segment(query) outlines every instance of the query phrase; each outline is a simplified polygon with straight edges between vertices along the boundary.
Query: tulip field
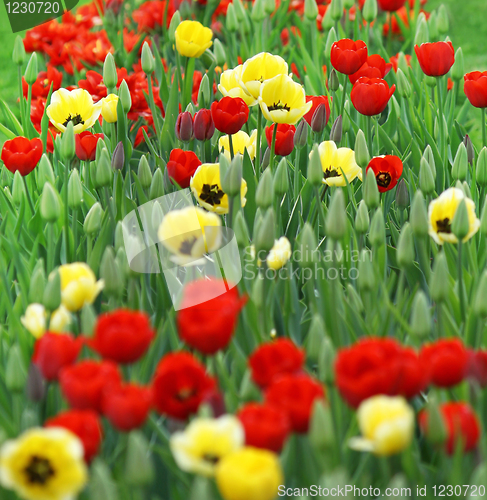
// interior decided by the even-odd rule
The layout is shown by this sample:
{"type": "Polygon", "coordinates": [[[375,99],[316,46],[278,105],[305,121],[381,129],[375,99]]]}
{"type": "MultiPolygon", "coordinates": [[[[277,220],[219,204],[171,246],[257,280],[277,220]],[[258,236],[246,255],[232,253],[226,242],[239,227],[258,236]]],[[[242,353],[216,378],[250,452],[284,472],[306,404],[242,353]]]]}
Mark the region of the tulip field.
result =
{"type": "MultiPolygon", "coordinates": [[[[425,499],[440,497],[487,498],[487,58],[470,37],[457,4],[448,8],[433,0],[94,0],[57,14],[58,2],[6,2],[1,38],[12,40],[0,84],[0,500],[271,500],[283,498],[347,497],[425,499]],[[40,25],[25,17],[35,8],[40,25]],[[465,54],[457,40],[466,40],[465,54]]],[[[476,0],[471,29],[483,18],[483,3],[476,0]]]]}

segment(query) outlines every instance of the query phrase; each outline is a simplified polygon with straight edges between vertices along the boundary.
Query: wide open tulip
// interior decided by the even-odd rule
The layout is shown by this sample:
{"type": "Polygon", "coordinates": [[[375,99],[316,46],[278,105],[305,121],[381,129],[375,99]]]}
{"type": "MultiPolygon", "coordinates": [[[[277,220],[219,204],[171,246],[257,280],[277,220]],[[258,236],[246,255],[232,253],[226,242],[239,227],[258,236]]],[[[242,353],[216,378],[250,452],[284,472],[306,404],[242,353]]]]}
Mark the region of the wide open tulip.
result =
{"type": "Polygon", "coordinates": [[[193,151],[185,151],[181,149],[173,149],[170,154],[169,160],[167,164],[167,171],[170,178],[176,182],[180,187],[185,188],[189,187],[191,178],[196,170],[201,164],[201,162],[193,151]]]}
{"type": "Polygon", "coordinates": [[[350,75],[358,71],[366,61],[368,52],[366,44],[361,40],[354,41],[350,39],[341,39],[332,45],[330,58],[332,66],[339,72],[343,74],[350,75]]]}
{"type": "Polygon", "coordinates": [[[385,192],[394,188],[397,184],[403,170],[403,164],[399,157],[392,155],[374,157],[369,163],[367,170],[372,169],[376,177],[379,192],[385,192]]]}
{"type": "Polygon", "coordinates": [[[382,79],[361,77],[354,85],[351,92],[351,97],[352,103],[358,112],[366,116],[373,116],[382,113],[393,94],[396,87],[394,84],[390,89],[386,81],[382,79]]]}
{"type": "Polygon", "coordinates": [[[224,97],[219,101],[212,102],[211,113],[216,129],[223,133],[231,135],[239,131],[248,119],[249,109],[244,100],[238,97],[224,97]]]}
{"type": "Polygon", "coordinates": [[[415,45],[414,49],[422,70],[427,76],[437,77],[445,75],[451,68],[455,60],[455,52],[452,43],[448,41],[448,42],[423,43],[421,46],[415,45]]]}
{"type": "Polygon", "coordinates": [[[470,102],[474,107],[481,108],[487,108],[487,71],[483,72],[475,71],[464,75],[464,92],[470,102]]]}
{"type": "Polygon", "coordinates": [[[358,71],[348,77],[350,81],[353,85],[360,77],[375,78],[379,78],[383,79],[392,68],[393,64],[391,62],[387,63],[379,54],[369,55],[366,61],[358,71]]]}
{"type": "Polygon", "coordinates": [[[23,176],[25,176],[32,172],[39,162],[43,153],[43,147],[41,139],[37,138],[30,140],[24,137],[16,137],[16,138],[6,141],[2,149],[1,158],[8,170],[14,174],[17,170],[23,176]]]}

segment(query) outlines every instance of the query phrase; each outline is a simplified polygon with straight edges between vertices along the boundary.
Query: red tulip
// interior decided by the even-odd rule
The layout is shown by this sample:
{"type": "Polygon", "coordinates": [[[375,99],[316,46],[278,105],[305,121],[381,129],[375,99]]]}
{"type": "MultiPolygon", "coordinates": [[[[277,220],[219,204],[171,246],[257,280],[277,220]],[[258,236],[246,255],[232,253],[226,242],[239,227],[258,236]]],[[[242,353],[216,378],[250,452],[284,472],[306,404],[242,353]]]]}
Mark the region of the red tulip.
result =
{"type": "Polygon", "coordinates": [[[102,425],[98,414],[92,410],[67,410],[47,420],[44,425],[46,427],[61,427],[70,431],[80,439],[84,448],[84,459],[88,464],[97,455],[102,439],[102,425]]]}
{"type": "Polygon", "coordinates": [[[306,102],[312,102],[312,107],[303,117],[306,121],[310,127],[313,127],[313,118],[317,110],[320,105],[324,105],[324,113],[322,123],[320,123],[321,127],[318,127],[322,130],[314,130],[317,131],[322,131],[328,122],[331,114],[330,105],[331,99],[329,100],[327,96],[306,96],[306,102]]]}
{"type": "MultiPolygon", "coordinates": [[[[58,90],[61,86],[63,77],[63,73],[48,63],[47,70],[39,72],[36,81],[32,84],[31,93],[32,100],[40,97],[47,98],[50,90],[51,84],[53,85],[53,91],[58,90]]],[[[28,95],[28,89],[29,87],[23,76],[22,78],[22,88],[24,97],[27,99],[28,95]]]]}
{"type": "Polygon", "coordinates": [[[303,373],[294,375],[284,375],[271,384],[267,389],[265,395],[266,402],[278,408],[287,414],[290,420],[292,431],[299,433],[307,433],[315,400],[324,399],[325,395],[322,385],[309,376],[303,373]]]}
{"type": "Polygon", "coordinates": [[[104,136],[102,133],[94,134],[88,131],[85,131],[75,135],[75,139],[76,155],[81,161],[94,161],[96,156],[96,148],[98,140],[103,140],[104,136]]]}
{"type": "Polygon", "coordinates": [[[152,392],[150,388],[144,387],[134,384],[127,384],[123,385],[115,386],[104,392],[101,406],[103,414],[117,430],[124,432],[128,432],[134,429],[140,428],[145,422],[149,413],[152,403],[152,392]]]}
{"type": "Polygon", "coordinates": [[[403,7],[406,2],[406,0],[378,0],[378,5],[382,10],[390,12],[394,12],[403,7]]]}
{"type": "Polygon", "coordinates": [[[8,170],[14,174],[17,170],[23,176],[25,176],[32,172],[39,162],[43,153],[43,145],[40,138],[35,138],[30,140],[24,137],[20,136],[5,142],[2,149],[1,158],[8,170]]]}
{"type": "Polygon", "coordinates": [[[361,77],[354,85],[351,92],[351,97],[352,103],[359,113],[366,116],[372,116],[380,114],[385,108],[389,100],[392,96],[396,87],[394,84],[390,89],[386,81],[382,79],[361,77]]]}
{"type": "Polygon", "coordinates": [[[331,50],[331,65],[339,72],[348,75],[350,75],[358,71],[362,65],[367,61],[367,45],[361,40],[354,41],[349,39],[341,39],[333,44],[331,50]]]}
{"type": "Polygon", "coordinates": [[[353,85],[360,77],[374,78],[378,78],[383,79],[388,73],[392,68],[392,63],[387,63],[379,54],[376,54],[368,56],[367,60],[358,71],[348,77],[350,81],[353,85]]]}
{"type": "Polygon", "coordinates": [[[469,357],[469,353],[460,339],[454,339],[448,340],[439,340],[433,343],[424,345],[421,350],[420,357],[426,367],[428,367],[430,378],[432,383],[439,387],[451,387],[458,384],[463,380],[467,373],[469,357]]]}
{"type": "Polygon", "coordinates": [[[118,368],[116,364],[110,361],[103,361],[99,362],[91,360],[84,360],[74,365],[63,368],[60,373],[59,380],[62,393],[72,408],[81,409],[92,409],[101,413],[101,402],[104,390],[108,389],[121,383],[121,376],[118,368]]]}
{"type": "Polygon", "coordinates": [[[184,142],[188,142],[192,140],[194,136],[194,127],[193,118],[190,112],[186,112],[188,111],[179,114],[176,122],[175,131],[177,137],[180,141],[184,142]]]}
{"type": "Polygon", "coordinates": [[[474,107],[481,108],[487,108],[487,71],[483,72],[475,71],[464,75],[464,92],[470,102],[474,107]]]}
{"type": "MultiPolygon", "coordinates": [[[[473,410],[467,403],[461,402],[450,402],[441,404],[439,408],[445,425],[447,433],[447,438],[444,446],[447,454],[453,455],[459,443],[461,443],[461,447],[464,453],[470,451],[476,447],[480,436],[480,427],[478,417],[473,410]]],[[[419,423],[422,430],[425,434],[428,434],[429,428],[429,413],[425,410],[419,414],[419,423]]]]}
{"type": "Polygon", "coordinates": [[[455,60],[455,54],[453,46],[451,42],[436,42],[432,43],[423,43],[421,46],[415,45],[414,49],[422,70],[426,75],[436,77],[443,76],[449,71],[455,60]]]}
{"type": "MultiPolygon", "coordinates": [[[[391,56],[390,58],[390,62],[395,73],[398,69],[399,56],[399,53],[394,56],[391,56]]],[[[408,54],[404,56],[405,58],[406,64],[409,66],[411,66],[411,55],[408,54]]]]}
{"type": "Polygon", "coordinates": [[[211,139],[214,133],[215,129],[215,125],[212,118],[211,111],[208,109],[200,109],[196,114],[194,118],[194,135],[197,140],[201,141],[205,141],[211,139]]]}
{"type": "Polygon", "coordinates": [[[194,358],[189,352],[174,352],[164,356],[157,367],[153,383],[153,403],[159,413],[178,419],[184,420],[197,411],[201,403],[216,387],[216,381],[206,373],[205,367],[194,358]]]}
{"type": "Polygon", "coordinates": [[[76,360],[81,350],[83,343],[83,338],[75,338],[69,334],[52,333],[46,332],[41,338],[36,341],[34,348],[34,352],[32,360],[38,367],[45,379],[49,381],[57,380],[60,370],[64,367],[73,364],[76,360]]]}
{"type": "Polygon", "coordinates": [[[392,155],[386,155],[372,158],[367,167],[367,170],[371,169],[375,174],[379,192],[385,192],[395,188],[403,170],[403,164],[399,157],[392,155]]]}
{"type": "Polygon", "coordinates": [[[467,364],[468,368],[468,376],[476,381],[482,388],[487,386],[487,350],[480,350],[478,351],[469,351],[469,360],[467,364]]]}
{"type": "Polygon", "coordinates": [[[177,325],[180,338],[193,348],[204,354],[213,354],[227,346],[230,341],[236,326],[239,313],[247,298],[240,298],[237,287],[229,288],[225,281],[216,279],[209,280],[205,279],[199,279],[188,284],[184,289],[181,307],[177,314],[177,325]]]}
{"type": "Polygon", "coordinates": [[[94,337],[89,342],[89,346],[96,351],[104,358],[120,363],[131,363],[136,361],[145,354],[154,336],[154,332],[151,327],[149,318],[145,312],[133,311],[126,309],[119,309],[114,311],[100,315],[98,318],[95,328],[94,337]]]}
{"type": "Polygon", "coordinates": [[[279,454],[290,432],[290,422],[288,416],[282,411],[270,405],[251,402],[247,404],[238,411],[237,416],[241,422],[245,431],[246,445],[254,447],[267,449],[275,452],[279,454]]]}
{"type": "Polygon", "coordinates": [[[280,376],[286,374],[292,374],[301,371],[304,363],[305,355],[304,350],[296,346],[290,339],[284,338],[280,338],[273,341],[260,345],[249,357],[249,364],[252,374],[252,380],[263,389],[268,386],[280,376]]]}
{"type": "Polygon", "coordinates": [[[175,181],[180,187],[185,188],[189,187],[191,178],[196,170],[202,163],[193,151],[185,151],[181,149],[173,149],[170,154],[169,160],[167,164],[167,170],[169,177],[175,181]]]}
{"type": "Polygon", "coordinates": [[[211,113],[216,129],[225,134],[229,134],[229,135],[237,133],[248,120],[249,108],[243,99],[239,98],[233,98],[227,96],[218,101],[213,102],[211,106],[211,113]]]}
{"type": "MultiPolygon", "coordinates": [[[[293,151],[294,147],[294,136],[296,129],[295,125],[283,124],[277,124],[277,130],[275,144],[275,154],[279,156],[287,156],[293,151]]],[[[265,129],[265,134],[269,148],[271,148],[273,135],[275,124],[273,124],[265,129]]]]}

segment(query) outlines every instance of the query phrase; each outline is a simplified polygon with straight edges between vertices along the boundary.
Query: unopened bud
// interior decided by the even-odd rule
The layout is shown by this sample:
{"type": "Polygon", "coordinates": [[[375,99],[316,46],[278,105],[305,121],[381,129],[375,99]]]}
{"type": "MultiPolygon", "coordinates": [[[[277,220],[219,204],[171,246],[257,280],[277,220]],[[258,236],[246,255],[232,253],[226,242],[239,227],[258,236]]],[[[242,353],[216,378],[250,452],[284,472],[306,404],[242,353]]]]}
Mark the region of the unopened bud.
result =
{"type": "Polygon", "coordinates": [[[300,149],[306,145],[307,141],[309,126],[307,122],[303,119],[304,120],[301,120],[296,128],[296,131],[294,135],[294,146],[299,149],[300,149]]]}
{"type": "Polygon", "coordinates": [[[372,218],[369,236],[370,241],[374,248],[378,248],[385,244],[386,240],[385,225],[384,220],[384,216],[381,208],[379,207],[375,212],[372,218]]]}
{"type": "Polygon", "coordinates": [[[299,234],[298,239],[298,248],[301,253],[299,254],[301,257],[300,266],[303,268],[310,268],[316,264],[318,258],[317,251],[317,246],[318,246],[314,230],[310,224],[306,222],[302,230],[299,234]]]}
{"type": "Polygon", "coordinates": [[[468,134],[466,134],[464,138],[463,143],[465,146],[467,151],[467,155],[468,163],[472,166],[473,166],[475,159],[475,150],[473,146],[473,144],[468,134]]]}
{"type": "Polygon", "coordinates": [[[73,159],[75,155],[75,144],[74,129],[73,122],[69,121],[66,127],[66,131],[62,134],[61,147],[61,154],[64,160],[69,161],[73,159]]]}
{"type": "Polygon", "coordinates": [[[279,163],[275,173],[274,180],[274,190],[275,194],[279,195],[283,195],[288,192],[289,188],[288,166],[286,158],[282,158],[279,163]]]}
{"type": "Polygon", "coordinates": [[[336,22],[342,19],[343,13],[342,0],[332,0],[332,1],[329,7],[328,7],[331,11],[331,15],[332,19],[336,22]]]}
{"type": "Polygon", "coordinates": [[[425,338],[431,333],[432,325],[430,309],[427,297],[423,291],[419,290],[416,294],[413,302],[410,322],[411,330],[414,334],[416,336],[420,338],[425,338]]]}
{"type": "Polygon", "coordinates": [[[234,7],[232,3],[230,3],[227,8],[226,19],[226,27],[229,32],[232,33],[236,32],[238,29],[239,24],[238,21],[234,7]]]}
{"type": "Polygon", "coordinates": [[[14,43],[14,48],[12,56],[13,62],[18,66],[22,66],[25,60],[26,54],[23,41],[21,37],[18,34],[17,36],[14,43]]]}
{"type": "Polygon", "coordinates": [[[409,223],[405,223],[400,232],[397,248],[397,260],[398,264],[401,269],[406,269],[413,265],[415,256],[415,250],[413,236],[411,227],[409,223]]]}
{"type": "Polygon", "coordinates": [[[96,182],[99,187],[106,187],[110,185],[112,181],[113,176],[113,172],[111,167],[111,163],[108,152],[106,148],[104,148],[101,153],[100,158],[97,160],[95,172],[96,172],[96,182]]]}
{"type": "Polygon", "coordinates": [[[431,299],[437,303],[444,302],[448,297],[450,289],[450,275],[447,260],[444,252],[439,252],[435,258],[433,266],[433,272],[432,272],[429,285],[431,299]]]}
{"type": "Polygon", "coordinates": [[[120,141],[115,148],[112,157],[111,163],[112,169],[117,170],[122,170],[124,166],[125,158],[123,143],[120,141]]]}
{"type": "Polygon", "coordinates": [[[55,190],[55,188],[49,183],[45,183],[42,193],[40,205],[40,209],[41,217],[47,222],[55,222],[59,219],[60,215],[60,209],[59,196],[55,190]]]}
{"type": "Polygon", "coordinates": [[[467,236],[469,232],[469,222],[468,211],[465,200],[462,199],[456,210],[455,214],[453,218],[451,229],[453,233],[459,240],[463,240],[467,236]]]}
{"type": "Polygon", "coordinates": [[[30,85],[34,84],[37,78],[38,74],[37,56],[35,52],[34,51],[31,56],[29,61],[27,65],[24,77],[25,77],[25,81],[30,85]]]}
{"type": "Polygon", "coordinates": [[[452,169],[452,177],[462,181],[466,179],[468,170],[468,159],[467,150],[463,141],[459,146],[456,153],[452,169]]]}
{"type": "Polygon", "coordinates": [[[355,219],[355,229],[358,233],[363,235],[368,231],[370,222],[367,205],[366,205],[364,200],[361,200],[358,207],[355,219]]]}
{"type": "Polygon", "coordinates": [[[314,144],[312,151],[310,152],[308,164],[307,175],[308,181],[312,186],[317,187],[321,186],[323,182],[323,172],[318,145],[314,144]]]}
{"type": "Polygon", "coordinates": [[[164,180],[162,172],[160,168],[157,168],[153,176],[149,196],[150,200],[155,199],[164,195],[164,180]]]}
{"type": "Polygon", "coordinates": [[[363,186],[364,192],[363,198],[368,208],[372,210],[379,206],[380,202],[380,195],[377,184],[377,180],[374,172],[371,168],[367,170],[365,182],[363,186]]]}
{"type": "Polygon", "coordinates": [[[397,89],[400,96],[407,99],[411,96],[412,92],[411,85],[407,79],[403,71],[399,68],[398,69],[396,74],[397,82],[397,89]]]}
{"type": "Polygon", "coordinates": [[[315,133],[319,133],[323,132],[327,122],[327,109],[324,103],[318,105],[313,114],[311,121],[311,128],[315,133]]]}
{"type": "Polygon", "coordinates": [[[99,202],[96,202],[90,209],[87,214],[85,218],[84,225],[83,224],[84,232],[88,235],[92,235],[97,233],[100,229],[101,225],[101,221],[103,213],[103,210],[99,202]]]}
{"type": "Polygon", "coordinates": [[[169,40],[173,45],[175,42],[175,32],[177,28],[181,22],[181,15],[179,11],[180,10],[176,10],[171,19],[168,31],[169,40]]]}
{"type": "Polygon", "coordinates": [[[428,219],[426,207],[424,197],[421,191],[419,189],[415,194],[412,203],[410,217],[410,221],[413,232],[415,236],[420,237],[426,237],[428,234],[428,219]]]}
{"type": "Polygon", "coordinates": [[[209,109],[201,109],[195,114],[194,121],[194,136],[197,140],[202,141],[210,140],[214,134],[215,130],[215,126],[209,109]]]}
{"type": "Polygon", "coordinates": [[[339,115],[336,119],[332,126],[330,134],[330,140],[336,143],[340,143],[342,139],[343,125],[343,120],[342,115],[339,115]]]}
{"type": "Polygon", "coordinates": [[[109,91],[115,89],[117,84],[118,80],[117,72],[114,58],[112,54],[109,52],[105,58],[103,69],[103,82],[109,91]]]}
{"type": "Polygon", "coordinates": [[[83,188],[79,174],[77,169],[73,169],[70,176],[68,183],[68,204],[70,208],[74,208],[76,209],[80,207],[83,201],[83,188]]]}
{"type": "Polygon", "coordinates": [[[146,75],[150,76],[154,72],[155,66],[155,61],[152,52],[148,43],[144,42],[142,49],[141,58],[141,63],[142,69],[146,75]]]}
{"type": "Polygon", "coordinates": [[[132,101],[130,91],[127,84],[125,80],[122,80],[122,81],[119,88],[119,97],[124,113],[128,113],[130,110],[132,105],[132,101]]]}
{"type": "Polygon", "coordinates": [[[360,128],[356,136],[354,152],[355,150],[355,158],[358,166],[362,168],[362,169],[367,167],[370,161],[370,156],[367,145],[364,133],[360,128]]]}
{"type": "Polygon", "coordinates": [[[435,180],[432,173],[431,169],[426,159],[423,157],[420,163],[419,182],[420,188],[424,194],[428,195],[434,192],[435,186],[435,180]]]}
{"type": "Polygon", "coordinates": [[[141,185],[144,189],[148,189],[150,187],[152,180],[152,173],[146,156],[145,155],[140,158],[138,168],[138,172],[137,176],[141,185]]]}
{"type": "Polygon", "coordinates": [[[306,18],[310,21],[311,21],[315,22],[318,16],[319,12],[319,11],[316,0],[305,0],[304,3],[304,14],[306,18]]]}
{"type": "Polygon", "coordinates": [[[256,192],[255,196],[255,200],[258,207],[265,209],[271,206],[273,202],[274,198],[273,187],[273,178],[272,173],[270,169],[266,169],[263,173],[259,181],[256,192]]]}
{"type": "Polygon", "coordinates": [[[330,205],[326,219],[325,230],[326,234],[335,241],[339,241],[346,235],[348,224],[348,220],[345,203],[344,195],[342,189],[336,189],[334,194],[332,196],[330,205]]]}
{"type": "Polygon", "coordinates": [[[460,46],[455,53],[455,61],[451,69],[452,79],[457,82],[463,79],[464,73],[464,59],[463,52],[460,46]]]}
{"type": "Polygon", "coordinates": [[[176,135],[179,140],[183,142],[188,142],[192,140],[194,136],[194,132],[193,119],[191,113],[186,111],[179,114],[176,123],[175,129],[176,135]]]}
{"type": "Polygon", "coordinates": [[[366,0],[364,4],[364,6],[362,12],[364,20],[368,23],[372,23],[376,18],[378,13],[378,9],[377,0],[366,0]]]}

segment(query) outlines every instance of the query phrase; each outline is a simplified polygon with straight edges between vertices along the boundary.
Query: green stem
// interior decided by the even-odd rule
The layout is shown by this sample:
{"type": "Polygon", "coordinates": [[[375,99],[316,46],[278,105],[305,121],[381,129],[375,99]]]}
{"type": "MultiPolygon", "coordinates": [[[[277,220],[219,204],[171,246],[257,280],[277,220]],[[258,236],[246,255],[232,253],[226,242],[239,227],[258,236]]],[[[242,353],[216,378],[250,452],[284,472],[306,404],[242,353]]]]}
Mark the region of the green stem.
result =
{"type": "MultiPolygon", "coordinates": [[[[366,117],[367,121],[366,133],[367,137],[367,145],[371,154],[373,154],[372,133],[372,119],[371,115],[366,117]]],[[[364,177],[363,182],[365,182],[365,178],[364,177]]]]}
{"type": "Polygon", "coordinates": [[[19,95],[20,99],[19,103],[20,107],[21,121],[23,129],[25,135],[27,135],[26,125],[25,118],[24,97],[23,98],[22,76],[22,68],[19,64],[18,69],[18,77],[19,95]]]}
{"type": "Polygon", "coordinates": [[[258,180],[260,176],[261,158],[261,146],[262,124],[262,112],[260,106],[258,106],[257,129],[257,141],[256,146],[255,169],[255,173],[258,180]]]}
{"type": "Polygon", "coordinates": [[[348,85],[349,79],[348,75],[344,75],[345,77],[345,79],[343,87],[343,92],[341,106],[340,110],[340,114],[343,116],[345,102],[346,94],[346,90],[348,85]]]}
{"type": "Polygon", "coordinates": [[[64,204],[65,218],[64,223],[65,241],[66,259],[66,263],[70,263],[70,252],[69,229],[69,218],[68,195],[68,179],[69,167],[70,161],[68,160],[65,165],[64,176],[64,204]]]}
{"type": "Polygon", "coordinates": [[[271,147],[270,161],[269,165],[272,173],[274,173],[275,153],[275,145],[277,133],[278,125],[276,122],[274,125],[271,147]]]}
{"type": "Polygon", "coordinates": [[[77,240],[78,238],[77,232],[78,234],[77,227],[77,211],[78,210],[74,209],[72,215],[73,230],[74,248],[74,253],[73,257],[76,262],[76,249],[78,248],[78,244],[77,240]]]}
{"type": "Polygon", "coordinates": [[[229,146],[231,159],[233,160],[234,156],[234,150],[232,134],[230,134],[228,135],[229,139],[229,146]]]}
{"type": "Polygon", "coordinates": [[[294,196],[293,203],[295,203],[298,197],[299,193],[300,169],[300,164],[299,166],[301,148],[299,148],[296,152],[295,160],[294,165],[294,187],[293,185],[294,192],[294,196]]]}
{"type": "Polygon", "coordinates": [[[26,193],[26,195],[30,209],[32,213],[32,215],[35,215],[35,210],[32,199],[30,193],[30,191],[27,185],[26,176],[22,176],[26,193]]]}
{"type": "Polygon", "coordinates": [[[54,223],[48,223],[47,232],[47,269],[48,275],[54,268],[54,243],[55,239],[54,232],[54,223]]]}
{"type": "MultiPolygon", "coordinates": [[[[444,128],[443,109],[443,104],[441,84],[441,77],[437,77],[438,102],[438,114],[440,137],[440,152],[442,156],[443,162],[443,167],[446,174],[447,160],[447,149],[445,132],[444,128]]],[[[444,184],[441,188],[444,189],[444,184]]]]}
{"type": "Polygon", "coordinates": [[[487,142],[486,123],[486,117],[485,108],[481,108],[482,118],[482,137],[483,147],[485,147],[487,146],[487,142]]]}
{"type": "Polygon", "coordinates": [[[462,254],[463,242],[459,239],[458,246],[458,258],[457,262],[458,280],[460,307],[462,322],[465,322],[465,299],[463,291],[463,273],[462,258],[462,254]]]}

